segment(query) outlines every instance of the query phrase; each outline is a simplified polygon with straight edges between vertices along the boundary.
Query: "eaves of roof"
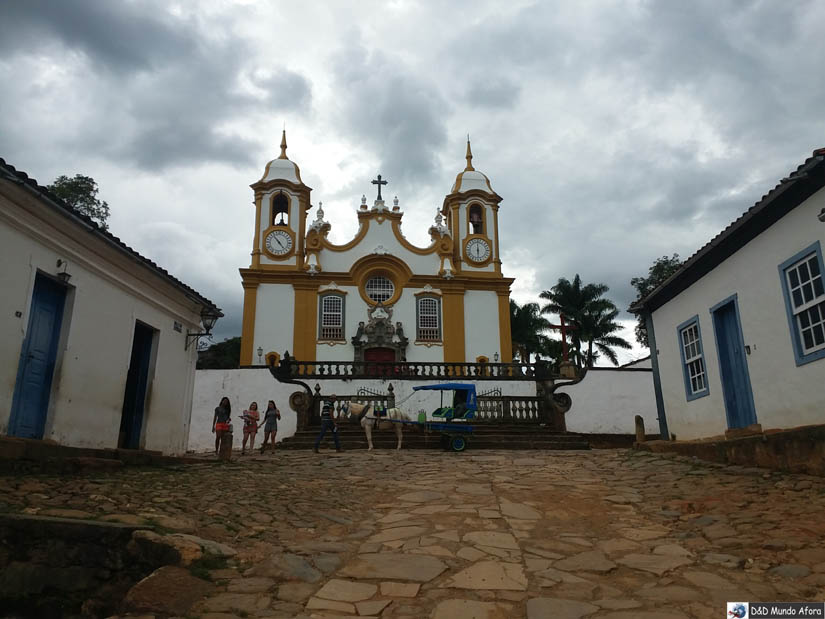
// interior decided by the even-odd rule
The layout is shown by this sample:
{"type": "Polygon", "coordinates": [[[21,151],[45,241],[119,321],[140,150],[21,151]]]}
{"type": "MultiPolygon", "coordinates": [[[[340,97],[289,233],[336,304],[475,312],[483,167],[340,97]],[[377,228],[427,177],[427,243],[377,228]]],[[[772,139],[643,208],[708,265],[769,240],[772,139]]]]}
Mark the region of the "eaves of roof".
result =
{"type": "Polygon", "coordinates": [[[677,271],[644,298],[636,301],[630,307],[630,311],[635,313],[652,312],[665,304],[709,272],[753,239],[806,200],[825,185],[825,147],[814,151],[812,156],[780,182],[742,215],[685,261],[677,271]]]}
{"type": "Polygon", "coordinates": [[[120,239],[98,225],[94,220],[78,211],[37,183],[37,181],[0,158],[0,169],[5,173],[4,177],[11,182],[18,184],[31,192],[46,206],[56,209],[68,218],[75,220],[75,224],[86,229],[88,233],[99,237],[112,246],[136,261],[156,275],[167,281],[203,307],[214,311],[223,316],[222,311],[211,301],[170,274],[154,262],[143,256],[127,245],[120,239]]]}

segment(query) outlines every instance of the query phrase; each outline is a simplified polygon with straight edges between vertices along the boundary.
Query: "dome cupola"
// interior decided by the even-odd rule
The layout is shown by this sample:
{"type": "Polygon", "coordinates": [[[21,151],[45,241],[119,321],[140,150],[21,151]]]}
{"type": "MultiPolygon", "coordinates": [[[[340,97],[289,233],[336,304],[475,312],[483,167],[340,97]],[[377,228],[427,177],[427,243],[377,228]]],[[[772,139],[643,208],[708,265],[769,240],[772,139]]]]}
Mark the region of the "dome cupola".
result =
{"type": "Polygon", "coordinates": [[[263,176],[259,182],[268,182],[276,180],[283,180],[298,184],[303,184],[298,165],[288,159],[286,154],[287,144],[284,130],[282,134],[282,138],[280,146],[281,152],[278,158],[272,160],[266,164],[265,170],[263,176]]]}
{"type": "Polygon", "coordinates": [[[457,175],[455,182],[450,193],[459,193],[474,190],[480,190],[491,194],[495,194],[491,186],[487,176],[473,167],[472,162],[473,156],[471,150],[470,141],[468,135],[466,157],[467,163],[465,169],[457,175]]]}

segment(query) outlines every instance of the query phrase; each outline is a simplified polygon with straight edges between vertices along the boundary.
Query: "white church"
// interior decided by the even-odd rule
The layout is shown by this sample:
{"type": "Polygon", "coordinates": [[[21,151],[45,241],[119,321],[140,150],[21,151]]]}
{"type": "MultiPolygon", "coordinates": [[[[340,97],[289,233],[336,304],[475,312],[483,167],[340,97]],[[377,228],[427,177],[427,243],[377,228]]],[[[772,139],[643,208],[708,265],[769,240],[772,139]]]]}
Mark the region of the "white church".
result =
{"type": "Polygon", "coordinates": [[[512,358],[509,313],[510,287],[514,279],[502,276],[498,227],[499,195],[493,190],[488,177],[474,168],[468,140],[465,169],[460,172],[428,232],[432,242],[424,248],[408,242],[402,231],[403,213],[395,198],[389,206],[382,196],[383,178],[370,181],[377,186],[377,197],[370,207],[365,196],[354,209],[360,226],[354,238],[340,246],[328,240],[331,224],[325,220],[321,202],[312,213],[311,188],[303,183],[299,167],[287,158],[284,132],[280,156],[266,164],[262,178],[254,183],[255,222],[250,267],[240,269],[244,292],[241,362],[244,367],[261,361],[260,355],[280,357],[286,352],[300,361],[510,362],[512,358]]]}

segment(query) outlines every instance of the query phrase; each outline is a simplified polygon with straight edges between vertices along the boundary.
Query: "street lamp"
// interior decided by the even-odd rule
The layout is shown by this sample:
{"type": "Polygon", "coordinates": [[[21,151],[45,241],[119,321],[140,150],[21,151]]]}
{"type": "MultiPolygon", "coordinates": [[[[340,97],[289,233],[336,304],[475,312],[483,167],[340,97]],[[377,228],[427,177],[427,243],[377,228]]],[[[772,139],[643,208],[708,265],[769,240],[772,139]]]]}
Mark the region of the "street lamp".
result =
{"type": "Polygon", "coordinates": [[[211,335],[211,331],[218,319],[224,315],[218,309],[213,307],[211,308],[204,307],[201,312],[201,321],[203,328],[203,332],[190,332],[188,329],[185,342],[185,350],[189,349],[190,339],[198,343],[201,337],[207,337],[211,335]]]}
{"type": "Polygon", "coordinates": [[[260,345],[257,349],[257,354],[259,358],[259,364],[263,363],[262,362],[263,349],[260,345]]]}

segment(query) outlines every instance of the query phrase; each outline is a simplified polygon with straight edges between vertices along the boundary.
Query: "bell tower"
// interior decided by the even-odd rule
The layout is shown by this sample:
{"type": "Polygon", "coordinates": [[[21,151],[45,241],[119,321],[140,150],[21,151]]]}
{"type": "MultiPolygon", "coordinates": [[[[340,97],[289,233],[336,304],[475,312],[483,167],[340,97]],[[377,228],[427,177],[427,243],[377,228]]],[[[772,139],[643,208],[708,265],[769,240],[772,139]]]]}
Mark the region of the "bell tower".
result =
{"type": "Polygon", "coordinates": [[[253,241],[251,269],[274,270],[303,270],[304,242],[307,213],[310,207],[310,195],[311,189],[302,182],[299,167],[286,157],[287,143],[284,129],[280,146],[281,152],[278,158],[274,159],[267,164],[262,178],[251,186],[255,193],[256,222],[253,241]]]}
{"type": "Polygon", "coordinates": [[[258,291],[279,276],[292,272],[302,272],[304,265],[304,248],[307,214],[310,208],[310,188],[303,183],[298,166],[286,156],[287,144],[284,130],[282,134],[279,156],[267,163],[262,177],[250,186],[254,192],[255,219],[250,268],[240,270],[244,292],[244,301],[240,358],[241,365],[251,365],[253,361],[253,349],[264,342],[255,343],[258,291]]]}
{"type": "Polygon", "coordinates": [[[488,273],[501,275],[501,263],[499,251],[498,216],[499,203],[502,199],[492,188],[486,175],[475,169],[472,163],[473,156],[468,136],[466,155],[466,168],[458,174],[450,194],[445,197],[442,209],[453,237],[456,241],[454,251],[454,264],[459,265],[459,271],[465,274],[478,273],[488,273]]]}

